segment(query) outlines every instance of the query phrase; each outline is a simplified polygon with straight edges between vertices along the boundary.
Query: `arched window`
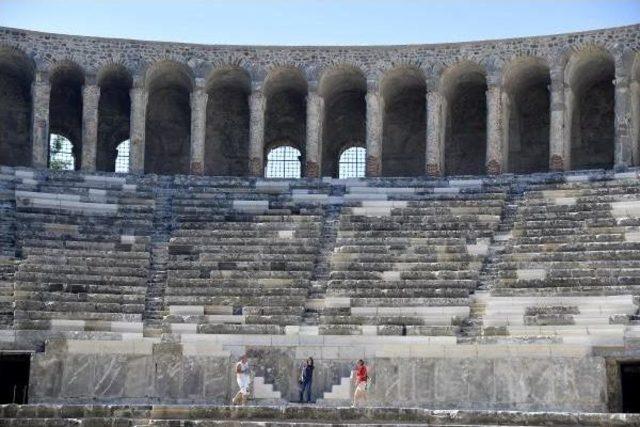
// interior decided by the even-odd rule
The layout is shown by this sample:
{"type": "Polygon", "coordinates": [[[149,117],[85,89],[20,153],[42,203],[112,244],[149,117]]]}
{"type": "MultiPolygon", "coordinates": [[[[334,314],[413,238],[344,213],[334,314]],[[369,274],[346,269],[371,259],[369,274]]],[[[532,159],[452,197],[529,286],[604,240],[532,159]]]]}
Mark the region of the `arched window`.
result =
{"type": "Polygon", "coordinates": [[[129,173],[129,162],[130,140],[128,139],[119,144],[117,147],[117,156],[115,162],[115,173],[129,173]]]}
{"type": "Polygon", "coordinates": [[[53,170],[75,170],[75,158],[72,150],[73,148],[72,143],[66,138],[64,136],[52,133],[50,136],[49,159],[49,168],[53,170]]]}
{"type": "Polygon", "coordinates": [[[265,178],[301,178],[301,165],[300,158],[301,154],[299,150],[290,146],[282,146],[271,150],[270,150],[267,156],[267,165],[265,173],[265,178]]]}
{"type": "Polygon", "coordinates": [[[339,178],[343,179],[348,178],[361,178],[365,176],[365,169],[366,163],[365,159],[366,155],[366,150],[362,147],[352,147],[343,151],[339,160],[339,178]]]}

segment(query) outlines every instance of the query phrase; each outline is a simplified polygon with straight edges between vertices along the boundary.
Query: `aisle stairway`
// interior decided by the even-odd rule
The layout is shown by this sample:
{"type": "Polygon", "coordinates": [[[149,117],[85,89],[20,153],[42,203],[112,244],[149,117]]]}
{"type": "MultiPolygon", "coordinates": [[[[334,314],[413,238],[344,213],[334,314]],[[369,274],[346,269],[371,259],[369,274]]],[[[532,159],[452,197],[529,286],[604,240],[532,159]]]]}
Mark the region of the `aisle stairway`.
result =
{"type": "Polygon", "coordinates": [[[490,267],[495,277],[484,318],[485,334],[516,338],[532,337],[545,341],[615,347],[622,345],[630,317],[637,312],[637,301],[634,296],[640,295],[640,183],[636,177],[613,180],[570,182],[543,183],[530,185],[519,205],[512,235],[504,251],[490,267]]]}
{"type": "Polygon", "coordinates": [[[469,316],[470,295],[478,286],[479,272],[492,236],[498,227],[506,195],[504,189],[497,187],[484,187],[480,181],[470,180],[451,183],[448,187],[350,187],[345,198],[345,206],[341,214],[337,241],[332,260],[332,269],[320,327],[320,334],[410,335],[455,336],[463,319],[469,316]]]}
{"type": "Polygon", "coordinates": [[[226,183],[219,180],[214,186],[205,181],[203,186],[191,185],[188,191],[177,192],[174,202],[174,211],[176,226],[169,243],[169,259],[166,303],[169,313],[164,320],[165,332],[184,335],[197,334],[283,334],[288,326],[298,327],[301,322],[320,239],[322,211],[321,202],[326,199],[326,193],[301,187],[288,190],[288,183],[254,183],[243,181],[226,183]]]}

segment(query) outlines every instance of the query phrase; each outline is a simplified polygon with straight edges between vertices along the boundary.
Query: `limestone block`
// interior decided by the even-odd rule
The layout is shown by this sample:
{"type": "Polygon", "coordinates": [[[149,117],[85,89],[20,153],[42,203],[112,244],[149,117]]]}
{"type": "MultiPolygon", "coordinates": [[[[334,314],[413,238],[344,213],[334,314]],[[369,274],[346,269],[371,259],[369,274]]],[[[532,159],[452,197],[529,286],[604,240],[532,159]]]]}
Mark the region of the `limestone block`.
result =
{"type": "Polygon", "coordinates": [[[517,269],[516,272],[517,278],[520,280],[545,280],[548,272],[544,269],[517,269]]]}
{"type": "Polygon", "coordinates": [[[628,231],[624,233],[625,241],[627,242],[640,242],[640,231],[628,231]]]}
{"type": "Polygon", "coordinates": [[[278,233],[278,237],[282,239],[292,239],[294,238],[295,230],[279,230],[278,233]]]}
{"type": "Polygon", "coordinates": [[[169,310],[170,314],[175,315],[204,315],[205,310],[205,306],[190,305],[186,306],[180,305],[170,305],[169,310]]]}
{"type": "Polygon", "coordinates": [[[257,179],[255,185],[256,190],[263,192],[270,193],[283,193],[289,191],[291,185],[290,181],[282,180],[272,181],[274,180],[257,179]]]}
{"type": "Polygon", "coordinates": [[[577,202],[577,198],[573,197],[559,197],[554,199],[555,206],[556,205],[568,205],[566,206],[575,205],[577,202]]]}
{"type": "Polygon", "coordinates": [[[623,179],[621,180],[628,179],[639,179],[638,174],[639,173],[631,171],[633,172],[622,172],[614,173],[614,178],[617,179],[623,179]]]}
{"type": "Polygon", "coordinates": [[[611,204],[612,215],[617,219],[622,218],[629,218],[627,217],[636,218],[640,218],[640,200],[637,201],[633,201],[613,202],[611,204]]]}
{"type": "Polygon", "coordinates": [[[121,243],[124,244],[132,244],[136,243],[136,236],[128,235],[121,235],[121,243]]]}
{"type": "Polygon", "coordinates": [[[351,305],[351,298],[347,297],[325,297],[324,302],[324,306],[327,308],[349,308],[351,305]]]}
{"type": "Polygon", "coordinates": [[[575,175],[567,175],[566,177],[566,181],[569,182],[588,182],[590,179],[589,175],[583,174],[577,174],[575,175]]]}
{"type": "Polygon", "coordinates": [[[260,213],[267,212],[269,208],[269,200],[234,200],[232,204],[233,208],[238,211],[248,213],[260,213]]]}
{"type": "Polygon", "coordinates": [[[433,193],[447,193],[456,194],[460,192],[460,187],[437,187],[433,188],[433,193]]]}
{"type": "Polygon", "coordinates": [[[178,334],[187,333],[197,333],[197,326],[199,326],[195,323],[172,323],[171,322],[170,327],[172,333],[180,333],[178,334]]]}
{"type": "Polygon", "coordinates": [[[481,179],[453,179],[448,181],[450,187],[468,187],[475,186],[479,187],[483,185],[483,180],[481,179]]]}
{"type": "Polygon", "coordinates": [[[381,279],[385,281],[397,281],[401,280],[401,272],[399,271],[383,271],[381,274],[381,279]]]}
{"type": "Polygon", "coordinates": [[[125,177],[109,176],[93,175],[85,174],[84,177],[85,182],[94,183],[110,184],[123,185],[127,182],[125,177]]]}
{"type": "Polygon", "coordinates": [[[467,245],[466,246],[467,253],[473,255],[487,255],[490,243],[488,239],[477,239],[476,243],[467,245]]]}

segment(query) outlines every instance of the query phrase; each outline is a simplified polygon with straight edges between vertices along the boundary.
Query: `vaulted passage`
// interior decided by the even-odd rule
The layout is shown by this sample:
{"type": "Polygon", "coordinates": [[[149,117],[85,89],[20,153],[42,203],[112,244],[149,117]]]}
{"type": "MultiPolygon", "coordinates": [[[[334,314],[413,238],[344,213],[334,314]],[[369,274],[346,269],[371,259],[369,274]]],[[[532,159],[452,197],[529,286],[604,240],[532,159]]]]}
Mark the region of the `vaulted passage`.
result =
{"type": "Polygon", "coordinates": [[[30,61],[21,53],[7,49],[0,49],[0,164],[10,166],[30,166],[32,157],[31,134],[31,115],[32,111],[31,94],[31,86],[33,79],[33,67],[30,61]]]}
{"type": "Polygon", "coordinates": [[[307,82],[298,70],[289,68],[274,69],[271,74],[266,78],[264,86],[264,94],[266,98],[265,127],[264,147],[265,159],[270,151],[275,148],[285,146],[293,147],[301,153],[301,165],[305,164],[304,158],[306,135],[306,104],[307,82]]]}
{"type": "Polygon", "coordinates": [[[249,113],[248,96],[250,92],[250,78],[246,72],[237,68],[225,68],[215,72],[211,78],[208,87],[205,151],[205,175],[245,176],[248,174],[249,154],[249,113]]]}
{"type": "Polygon", "coordinates": [[[191,112],[190,95],[193,85],[191,75],[182,65],[170,62],[165,62],[156,66],[149,74],[147,85],[149,91],[146,118],[145,166],[144,173],[171,174],[185,174],[189,172],[191,121],[191,112]]]}
{"type": "MultiPolygon", "coordinates": [[[[84,76],[82,70],[75,64],[66,62],[57,65],[52,74],[50,80],[51,86],[50,105],[49,109],[50,117],[50,133],[63,136],[71,142],[74,161],[73,168],[77,170],[81,167],[82,151],[82,87],[84,84],[84,76]]],[[[49,152],[49,162],[53,153],[49,152]]]]}
{"type": "Polygon", "coordinates": [[[573,97],[574,107],[571,116],[571,169],[612,168],[614,159],[614,87],[615,69],[613,60],[608,53],[598,50],[582,52],[567,65],[566,77],[573,97]]]}
{"type": "Polygon", "coordinates": [[[549,166],[550,98],[548,87],[550,83],[549,69],[537,59],[529,58],[519,62],[508,69],[504,87],[508,98],[506,109],[508,116],[507,126],[508,160],[507,171],[515,173],[530,173],[547,171],[549,166]]]}
{"type": "Polygon", "coordinates": [[[417,176],[425,174],[426,117],[426,86],[424,77],[420,71],[412,68],[399,68],[390,71],[383,80],[381,90],[384,102],[384,114],[382,154],[382,176],[417,176]]]}
{"type": "Polygon", "coordinates": [[[130,129],[130,97],[129,92],[131,88],[132,80],[128,72],[122,67],[114,67],[103,71],[99,79],[100,93],[98,119],[98,136],[96,166],[97,171],[116,172],[116,161],[120,144],[129,139],[130,129]]]}
{"type": "Polygon", "coordinates": [[[487,87],[484,73],[474,64],[462,64],[450,72],[444,91],[447,100],[448,110],[445,134],[445,174],[450,175],[476,175],[485,173],[486,145],[486,93],[487,87]]]}
{"type": "Polygon", "coordinates": [[[0,404],[14,403],[21,404],[28,404],[29,369],[30,370],[30,354],[0,353],[0,371],[2,374],[2,379],[0,382],[0,404]]]}
{"type": "Polygon", "coordinates": [[[620,365],[622,393],[622,411],[628,413],[640,413],[640,394],[638,390],[640,386],[640,363],[626,363],[620,365]]]}
{"type": "Polygon", "coordinates": [[[325,106],[325,116],[323,125],[322,146],[322,163],[321,170],[322,176],[338,177],[339,171],[339,160],[344,152],[350,148],[355,147],[366,148],[366,102],[365,98],[367,90],[366,79],[360,70],[352,67],[339,67],[328,71],[322,77],[319,88],[320,93],[324,100],[325,106]]]}

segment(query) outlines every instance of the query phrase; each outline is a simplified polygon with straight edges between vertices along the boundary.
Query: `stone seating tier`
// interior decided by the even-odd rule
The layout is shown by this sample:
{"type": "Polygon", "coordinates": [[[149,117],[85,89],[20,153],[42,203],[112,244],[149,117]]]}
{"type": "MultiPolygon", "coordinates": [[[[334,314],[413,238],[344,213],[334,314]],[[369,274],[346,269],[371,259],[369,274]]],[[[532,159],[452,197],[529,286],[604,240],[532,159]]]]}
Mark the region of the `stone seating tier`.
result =
{"type": "MultiPolygon", "coordinates": [[[[485,317],[483,309],[472,308],[478,289],[489,289],[489,298],[625,296],[640,294],[640,182],[629,174],[599,174],[591,181],[569,174],[455,180],[401,179],[290,181],[232,178],[84,175],[77,173],[3,169],[0,174],[0,240],[10,258],[17,252],[21,258],[0,278],[0,315],[4,325],[41,337],[47,334],[139,334],[151,300],[156,304],[164,336],[247,334],[287,335],[299,329],[314,335],[419,335],[448,338],[475,333],[468,328],[469,316],[485,317]],[[165,249],[159,260],[152,262],[152,250],[165,249]]],[[[589,310],[559,302],[548,309],[525,307],[517,313],[522,325],[485,324],[487,334],[518,339],[531,335],[556,340],[568,326],[571,334],[585,334],[575,328],[576,315],[605,335],[619,339],[621,327],[633,316],[632,303],[605,317],[591,316],[589,310]]]]}

